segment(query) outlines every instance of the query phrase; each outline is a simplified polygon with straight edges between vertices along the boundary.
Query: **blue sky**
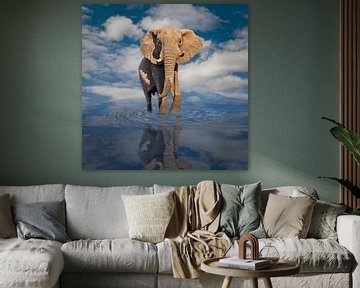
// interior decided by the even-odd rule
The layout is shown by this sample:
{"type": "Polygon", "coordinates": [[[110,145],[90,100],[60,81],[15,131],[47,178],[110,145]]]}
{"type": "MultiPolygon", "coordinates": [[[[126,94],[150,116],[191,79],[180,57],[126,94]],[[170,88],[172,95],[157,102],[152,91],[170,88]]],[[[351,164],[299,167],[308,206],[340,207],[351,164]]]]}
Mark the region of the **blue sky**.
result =
{"type": "Polygon", "coordinates": [[[143,101],[145,106],[145,98],[138,77],[138,66],[142,58],[139,48],[140,41],[148,29],[169,26],[180,28],[193,29],[203,42],[203,50],[189,62],[180,65],[179,70],[180,87],[183,95],[183,101],[198,103],[202,102],[239,100],[243,103],[247,103],[248,93],[248,6],[244,4],[194,5],[188,4],[165,4],[151,5],[133,4],[129,5],[113,4],[106,5],[96,4],[82,6],[83,15],[82,20],[82,65],[83,87],[83,100],[84,106],[90,99],[103,98],[107,101],[128,101],[129,99],[143,101]]]}

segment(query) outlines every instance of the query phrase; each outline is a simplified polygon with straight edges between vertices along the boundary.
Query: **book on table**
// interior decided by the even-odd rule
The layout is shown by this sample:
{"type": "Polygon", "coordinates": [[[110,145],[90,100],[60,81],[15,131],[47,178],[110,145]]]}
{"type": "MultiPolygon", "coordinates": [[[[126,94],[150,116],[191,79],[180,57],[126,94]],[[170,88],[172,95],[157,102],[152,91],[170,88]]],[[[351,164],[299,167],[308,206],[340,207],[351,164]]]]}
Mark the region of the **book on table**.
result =
{"type": "Polygon", "coordinates": [[[219,266],[231,268],[243,269],[252,270],[256,270],[263,269],[267,268],[271,266],[271,262],[269,260],[265,259],[254,260],[250,259],[241,259],[237,256],[232,256],[234,257],[223,258],[219,260],[219,266]]]}

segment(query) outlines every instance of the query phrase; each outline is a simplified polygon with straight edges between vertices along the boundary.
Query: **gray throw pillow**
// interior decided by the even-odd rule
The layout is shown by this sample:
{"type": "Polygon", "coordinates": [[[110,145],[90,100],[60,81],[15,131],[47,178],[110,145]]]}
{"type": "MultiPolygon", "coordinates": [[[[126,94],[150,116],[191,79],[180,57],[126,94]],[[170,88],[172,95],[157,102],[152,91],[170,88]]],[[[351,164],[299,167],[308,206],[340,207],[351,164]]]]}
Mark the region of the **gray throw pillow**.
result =
{"type": "Polygon", "coordinates": [[[337,240],[336,221],[337,217],[345,212],[347,208],[346,206],[333,203],[326,202],[324,201],[318,200],[315,205],[313,212],[312,217],[310,228],[308,234],[308,238],[323,239],[328,239],[337,240]]]}
{"type": "Polygon", "coordinates": [[[10,197],[8,193],[4,195],[0,196],[0,238],[11,238],[16,237],[16,231],[12,216],[11,211],[10,197]]]}
{"type": "Polygon", "coordinates": [[[240,186],[224,184],[221,185],[222,198],[222,206],[220,218],[219,231],[225,232],[230,237],[239,237],[244,234],[252,234],[258,238],[265,238],[266,234],[262,224],[260,213],[261,182],[240,186]]]}
{"type": "Polygon", "coordinates": [[[19,239],[20,238],[25,239],[36,238],[59,241],[64,243],[70,240],[65,231],[65,201],[49,201],[47,202],[37,202],[26,204],[17,204],[13,206],[13,213],[19,239]]]}

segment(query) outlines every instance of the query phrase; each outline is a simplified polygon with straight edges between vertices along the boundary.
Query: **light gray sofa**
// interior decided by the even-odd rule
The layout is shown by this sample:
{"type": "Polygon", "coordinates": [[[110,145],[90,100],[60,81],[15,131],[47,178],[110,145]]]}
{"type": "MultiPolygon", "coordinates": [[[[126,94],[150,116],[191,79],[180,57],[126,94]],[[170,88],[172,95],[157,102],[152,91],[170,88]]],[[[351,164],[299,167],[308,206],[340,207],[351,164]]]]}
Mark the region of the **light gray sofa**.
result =
{"type": "MultiPolygon", "coordinates": [[[[0,239],[0,288],[21,287],[73,287],[79,288],[104,287],[108,288],[115,287],[167,287],[221,287],[223,277],[207,274],[198,279],[176,279],[172,278],[171,251],[166,241],[154,244],[128,239],[128,228],[122,195],[138,195],[159,193],[171,190],[173,187],[155,185],[151,187],[135,186],[110,187],[106,188],[57,184],[55,185],[24,186],[0,186],[0,195],[10,194],[12,203],[24,203],[60,200],[65,199],[66,207],[67,232],[72,241],[64,244],[54,241],[36,239],[22,240],[16,238],[8,239],[0,239]]],[[[260,239],[260,247],[270,244],[276,247],[282,257],[296,261],[301,264],[301,273],[290,277],[272,278],[273,287],[360,287],[360,271],[356,263],[360,260],[360,216],[342,215],[337,220],[338,241],[326,239],[260,239]]],[[[292,195],[293,190],[290,186],[271,190],[277,194],[292,195]]],[[[233,286],[245,284],[244,288],[251,283],[243,279],[234,279],[233,286]]],[[[237,241],[233,246],[227,255],[237,255],[237,241]]],[[[266,205],[266,196],[270,190],[263,190],[263,201],[266,205]]],[[[259,281],[261,287],[263,281],[259,281]]]]}

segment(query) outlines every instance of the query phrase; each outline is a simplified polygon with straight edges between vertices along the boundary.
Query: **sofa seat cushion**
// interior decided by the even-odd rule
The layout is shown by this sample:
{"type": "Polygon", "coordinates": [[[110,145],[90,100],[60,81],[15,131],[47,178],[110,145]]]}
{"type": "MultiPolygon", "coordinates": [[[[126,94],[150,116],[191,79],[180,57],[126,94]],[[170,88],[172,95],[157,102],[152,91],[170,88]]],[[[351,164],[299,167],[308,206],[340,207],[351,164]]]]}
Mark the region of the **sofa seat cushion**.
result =
{"type": "Polygon", "coordinates": [[[343,246],[342,246],[336,241],[328,239],[314,239],[310,238],[306,239],[272,238],[272,239],[263,239],[263,245],[270,245],[275,247],[278,251],[281,258],[297,262],[301,267],[301,272],[350,272],[353,266],[354,260],[353,255],[343,246]]]}
{"type": "Polygon", "coordinates": [[[61,243],[54,241],[36,239],[24,240],[16,238],[12,238],[10,239],[0,239],[0,287],[38,287],[50,287],[54,286],[63,270],[64,264],[64,260],[61,251],[61,243]]]}
{"type": "Polygon", "coordinates": [[[88,240],[80,240],[68,242],[63,245],[61,249],[63,253],[65,262],[65,272],[122,272],[145,273],[156,273],[158,267],[156,246],[150,243],[133,240],[126,238],[120,239],[88,240]]]}
{"type": "MultiPolygon", "coordinates": [[[[269,238],[265,239],[259,239],[259,248],[260,250],[266,245],[274,246],[280,254],[280,258],[294,261],[300,265],[302,273],[323,273],[332,272],[336,273],[345,272],[345,273],[350,272],[354,264],[353,255],[344,247],[334,240],[326,239],[318,239],[278,238],[269,238]]],[[[157,244],[159,264],[159,273],[166,274],[172,273],[171,258],[171,249],[166,240],[157,244]]],[[[238,255],[238,243],[236,240],[227,254],[227,256],[233,256],[238,255]]]]}
{"type": "MultiPolygon", "coordinates": [[[[354,264],[354,259],[352,254],[343,246],[342,246],[336,241],[328,239],[317,239],[309,238],[305,239],[293,238],[269,238],[265,239],[259,239],[259,247],[260,251],[266,245],[275,247],[278,252],[281,259],[285,259],[293,261],[300,265],[302,273],[310,273],[345,272],[350,272],[354,264]]],[[[238,249],[237,242],[227,254],[232,256],[237,253],[238,249]]]]}

